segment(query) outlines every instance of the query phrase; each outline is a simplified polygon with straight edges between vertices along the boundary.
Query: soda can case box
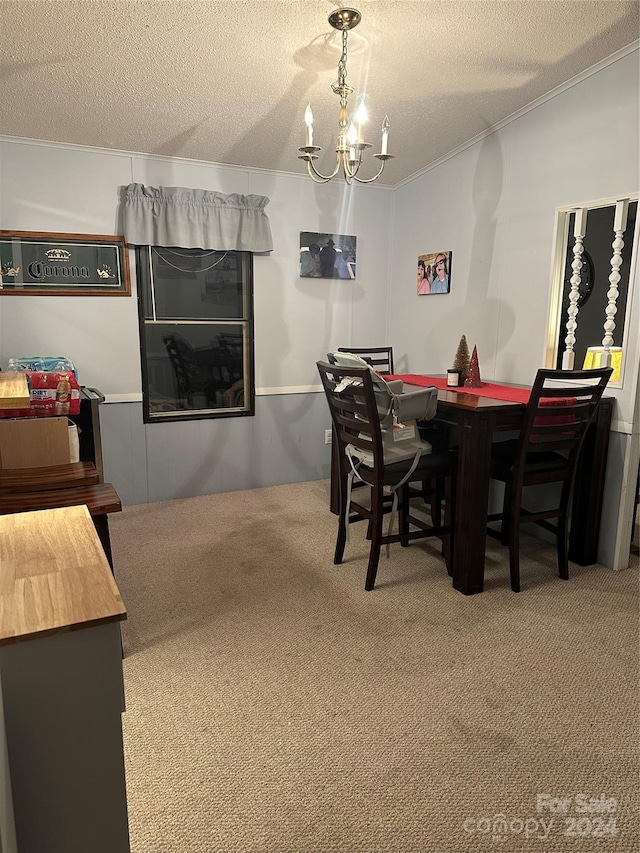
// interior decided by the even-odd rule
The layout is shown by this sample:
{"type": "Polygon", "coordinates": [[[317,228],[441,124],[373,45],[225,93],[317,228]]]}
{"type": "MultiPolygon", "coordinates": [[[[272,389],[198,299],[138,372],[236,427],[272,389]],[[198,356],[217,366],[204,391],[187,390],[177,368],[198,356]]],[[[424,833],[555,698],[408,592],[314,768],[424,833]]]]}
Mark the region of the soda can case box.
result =
{"type": "Polygon", "coordinates": [[[67,415],[77,415],[80,411],[80,387],[73,371],[27,371],[26,374],[30,390],[30,409],[0,409],[0,417],[4,418],[27,417],[43,417],[67,415]]]}

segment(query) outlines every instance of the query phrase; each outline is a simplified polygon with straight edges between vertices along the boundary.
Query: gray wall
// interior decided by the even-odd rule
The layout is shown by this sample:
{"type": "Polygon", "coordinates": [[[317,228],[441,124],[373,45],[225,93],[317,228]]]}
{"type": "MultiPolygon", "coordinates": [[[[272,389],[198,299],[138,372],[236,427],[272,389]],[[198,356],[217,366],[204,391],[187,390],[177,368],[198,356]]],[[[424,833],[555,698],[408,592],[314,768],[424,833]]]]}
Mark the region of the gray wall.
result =
{"type": "Polygon", "coordinates": [[[293,482],[309,481],[329,477],[330,449],[324,445],[324,430],[331,425],[324,394],[316,393],[260,396],[256,399],[256,417],[201,420],[186,424],[157,424],[146,426],[142,424],[142,407],[140,403],[102,405],[101,418],[105,464],[105,480],[115,483],[125,503],[140,503],[293,482]]]}
{"type": "Polygon", "coordinates": [[[181,185],[221,191],[262,194],[272,199],[267,208],[274,239],[274,252],[254,258],[255,342],[257,400],[255,417],[180,423],[143,425],[141,410],[141,381],[135,274],[132,251],[133,297],[60,297],[6,296],[0,299],[0,364],[15,355],[64,354],[76,362],[82,383],[102,390],[108,397],[102,411],[105,472],[127,504],[219,491],[326,477],[330,448],[324,445],[324,431],[331,424],[314,363],[330,350],[352,344],[386,341],[386,312],[392,191],[378,187],[350,188],[338,183],[318,187],[306,175],[290,176],[215,165],[3,138],[0,142],[0,229],[109,234],[119,233],[119,188],[132,181],[153,185],[181,185]],[[333,232],[357,235],[358,266],[356,281],[299,278],[299,231],[333,232]]]}

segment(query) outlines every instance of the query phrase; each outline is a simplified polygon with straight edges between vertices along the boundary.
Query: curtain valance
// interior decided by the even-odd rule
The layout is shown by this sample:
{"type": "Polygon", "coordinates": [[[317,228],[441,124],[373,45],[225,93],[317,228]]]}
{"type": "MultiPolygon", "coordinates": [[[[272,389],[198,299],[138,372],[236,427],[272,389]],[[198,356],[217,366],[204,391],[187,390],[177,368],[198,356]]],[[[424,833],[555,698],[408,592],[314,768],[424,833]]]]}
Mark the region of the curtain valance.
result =
{"type": "Polygon", "coordinates": [[[137,183],[126,186],[123,210],[124,236],[128,244],[224,250],[250,251],[255,253],[272,251],[273,245],[270,224],[264,209],[270,198],[257,195],[225,194],[213,191],[176,187],[152,187],[137,183]]]}

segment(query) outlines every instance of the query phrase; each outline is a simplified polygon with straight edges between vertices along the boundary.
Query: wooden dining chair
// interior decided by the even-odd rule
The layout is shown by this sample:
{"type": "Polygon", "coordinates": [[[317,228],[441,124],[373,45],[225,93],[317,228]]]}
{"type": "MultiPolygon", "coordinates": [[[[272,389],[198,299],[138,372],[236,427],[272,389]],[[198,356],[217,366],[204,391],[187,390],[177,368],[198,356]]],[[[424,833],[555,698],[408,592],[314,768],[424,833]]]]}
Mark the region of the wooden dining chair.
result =
{"type": "Polygon", "coordinates": [[[520,592],[519,551],[519,530],[522,523],[535,523],[556,536],[559,577],[568,580],[568,538],[570,501],[579,453],[588,428],[612,372],[612,367],[593,370],[562,370],[540,369],[534,382],[519,438],[493,444],[490,477],[505,483],[503,512],[489,516],[490,521],[500,520],[503,524],[500,533],[489,529],[490,535],[498,535],[509,548],[511,587],[515,592],[520,592]],[[561,483],[560,497],[551,509],[529,512],[522,505],[523,489],[529,486],[561,483]],[[548,519],[558,519],[554,525],[548,519]]]}
{"type": "MultiPolygon", "coordinates": [[[[384,376],[394,374],[393,347],[379,347],[375,348],[339,348],[337,352],[348,352],[359,356],[371,366],[378,373],[384,376]]],[[[446,425],[432,421],[423,423],[419,425],[421,436],[430,443],[437,452],[446,452],[449,445],[449,429],[446,425]]],[[[424,498],[428,499],[431,489],[430,484],[425,482],[422,489],[424,498]]],[[[332,359],[328,356],[329,361],[333,363],[332,359]]]]}
{"type": "Polygon", "coordinates": [[[362,348],[344,347],[338,348],[338,352],[348,352],[359,356],[376,370],[381,375],[394,374],[393,347],[380,347],[362,348]]]}
{"type": "Polygon", "coordinates": [[[383,441],[383,432],[370,369],[317,362],[333,423],[339,467],[339,521],[334,560],[335,564],[342,564],[350,524],[362,520],[368,520],[368,535],[371,541],[365,588],[368,592],[374,588],[381,546],[397,542],[407,545],[414,540],[433,536],[450,537],[452,526],[442,526],[439,519],[431,525],[409,513],[409,481],[451,477],[453,469],[450,454],[432,454],[430,445],[417,437],[398,442],[383,441]],[[356,477],[370,488],[370,507],[352,499],[352,484],[356,477]],[[393,493],[393,502],[388,533],[383,535],[384,499],[385,487],[393,493]],[[399,514],[399,533],[393,533],[396,510],[399,514]]]}
{"type": "MultiPolygon", "coordinates": [[[[419,488],[414,480],[409,489],[409,497],[419,497],[430,505],[431,513],[434,523],[441,523],[443,502],[445,498],[444,485],[441,477],[421,482],[419,488]]],[[[448,429],[431,419],[422,421],[417,424],[420,437],[431,445],[432,451],[439,453],[447,453],[449,449],[449,438],[448,429]]],[[[406,395],[403,380],[388,380],[378,376],[378,371],[369,364],[374,373],[372,377],[374,384],[374,393],[378,394],[380,384],[384,386],[388,393],[406,395]]],[[[345,363],[339,360],[337,353],[344,353],[350,360],[355,354],[355,360],[361,361],[360,365],[354,363],[354,366],[364,366],[366,359],[345,349],[340,349],[335,353],[327,353],[327,360],[330,364],[345,363]]],[[[385,502],[390,505],[391,501],[390,495],[385,495],[385,502]]],[[[364,484],[360,482],[352,484],[354,488],[364,484]]]]}

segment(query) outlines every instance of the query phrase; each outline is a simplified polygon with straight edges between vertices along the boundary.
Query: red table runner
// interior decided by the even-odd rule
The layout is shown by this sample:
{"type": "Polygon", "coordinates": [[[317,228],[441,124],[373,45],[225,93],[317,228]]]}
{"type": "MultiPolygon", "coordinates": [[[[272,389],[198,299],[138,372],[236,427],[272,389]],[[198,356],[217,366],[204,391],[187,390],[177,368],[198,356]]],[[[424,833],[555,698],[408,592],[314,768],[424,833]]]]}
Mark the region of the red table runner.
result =
{"type": "Polygon", "coordinates": [[[478,388],[448,386],[446,377],[434,377],[414,374],[384,376],[385,380],[401,380],[408,384],[427,387],[432,386],[445,390],[465,393],[497,399],[526,404],[529,400],[531,388],[516,388],[498,384],[488,383],[482,383],[482,387],[478,388]]]}
{"type": "MultiPolygon", "coordinates": [[[[484,382],[480,388],[448,386],[446,377],[434,377],[415,374],[398,375],[384,376],[385,380],[400,380],[408,384],[427,387],[434,386],[440,389],[464,393],[512,402],[527,404],[529,400],[531,389],[525,388],[519,388],[484,382]]],[[[557,425],[574,422],[575,416],[571,414],[565,416],[555,415],[539,416],[534,420],[537,425],[547,424],[557,425]]],[[[557,398],[540,398],[540,406],[568,406],[576,404],[576,399],[567,397],[557,398]]]]}

